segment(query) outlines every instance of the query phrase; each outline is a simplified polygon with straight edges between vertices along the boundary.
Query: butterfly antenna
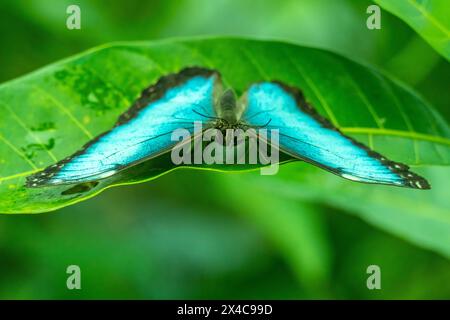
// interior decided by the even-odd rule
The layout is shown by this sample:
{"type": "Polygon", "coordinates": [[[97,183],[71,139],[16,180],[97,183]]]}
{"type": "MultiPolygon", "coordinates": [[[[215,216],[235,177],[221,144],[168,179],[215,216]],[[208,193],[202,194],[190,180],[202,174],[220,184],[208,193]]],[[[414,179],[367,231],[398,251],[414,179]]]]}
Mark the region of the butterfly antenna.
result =
{"type": "Polygon", "coordinates": [[[208,112],[203,104],[195,103],[194,101],[193,105],[200,107],[201,111],[202,109],[207,115],[208,113],[208,112]]]}
{"type": "Polygon", "coordinates": [[[252,126],[252,128],[264,128],[268,126],[272,120],[273,119],[269,119],[264,125],[260,125],[252,126]]]}
{"type": "Polygon", "coordinates": [[[194,109],[192,109],[192,113],[193,112],[203,117],[210,119],[218,120],[219,119],[218,117],[214,117],[203,114],[199,112],[194,109]]]}

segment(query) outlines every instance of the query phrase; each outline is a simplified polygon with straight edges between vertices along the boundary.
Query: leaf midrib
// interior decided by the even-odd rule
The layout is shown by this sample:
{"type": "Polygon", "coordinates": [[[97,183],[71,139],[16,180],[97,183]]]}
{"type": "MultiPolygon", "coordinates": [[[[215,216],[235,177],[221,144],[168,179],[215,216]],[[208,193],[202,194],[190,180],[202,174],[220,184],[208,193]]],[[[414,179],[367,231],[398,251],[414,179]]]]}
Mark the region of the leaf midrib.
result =
{"type": "Polygon", "coordinates": [[[397,136],[419,140],[432,142],[442,144],[450,147],[450,139],[438,136],[428,135],[430,134],[425,134],[413,131],[405,131],[393,129],[379,128],[354,127],[343,127],[339,129],[345,133],[368,134],[380,135],[389,136],[397,136]]]}
{"type": "Polygon", "coordinates": [[[448,41],[450,37],[450,31],[436,19],[422,6],[413,0],[408,0],[408,1],[412,6],[416,8],[418,12],[419,12],[433,25],[444,34],[448,41]]]}

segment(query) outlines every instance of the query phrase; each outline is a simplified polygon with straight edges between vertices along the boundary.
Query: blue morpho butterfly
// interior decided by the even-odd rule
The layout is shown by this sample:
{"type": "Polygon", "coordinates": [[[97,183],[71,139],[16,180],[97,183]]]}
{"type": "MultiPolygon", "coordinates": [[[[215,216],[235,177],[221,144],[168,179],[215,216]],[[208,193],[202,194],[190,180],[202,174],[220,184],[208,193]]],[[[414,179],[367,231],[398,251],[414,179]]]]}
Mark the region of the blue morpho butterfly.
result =
{"type": "Polygon", "coordinates": [[[216,71],[197,67],[189,67],[176,74],[171,74],[160,78],[158,82],[143,91],[142,95],[129,110],[122,114],[113,128],[97,137],[85,145],[81,150],[36,174],[27,177],[27,187],[38,187],[63,184],[71,184],[97,181],[115,174],[124,169],[167,152],[178,142],[171,140],[171,132],[181,127],[193,132],[193,122],[208,119],[209,126],[220,129],[259,126],[266,123],[267,127],[279,129],[279,150],[295,158],[306,161],[347,179],[362,182],[383,184],[422,189],[429,189],[430,185],[425,179],[409,171],[406,165],[391,161],[342,133],[327,120],[319,115],[305,100],[300,90],[277,81],[265,81],[252,84],[238,101],[232,90],[223,90],[220,74],[216,71]]]}

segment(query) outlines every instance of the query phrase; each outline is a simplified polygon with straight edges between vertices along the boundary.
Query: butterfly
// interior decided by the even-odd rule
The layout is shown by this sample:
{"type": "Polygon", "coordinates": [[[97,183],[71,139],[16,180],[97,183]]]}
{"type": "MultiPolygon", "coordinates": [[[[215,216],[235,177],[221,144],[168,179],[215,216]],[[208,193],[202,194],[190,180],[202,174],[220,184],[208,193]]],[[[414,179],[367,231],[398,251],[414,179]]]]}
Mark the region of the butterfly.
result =
{"type": "Polygon", "coordinates": [[[408,166],[388,159],[350,137],[345,135],[323,117],[308,103],[300,90],[279,81],[264,81],[251,84],[241,97],[237,98],[233,90],[224,88],[219,71],[198,67],[188,67],[179,72],[161,77],[156,83],[143,91],[140,97],[126,112],[121,115],[113,128],[90,141],[79,151],[39,172],[27,177],[26,184],[29,188],[65,184],[73,184],[96,181],[109,177],[127,168],[170,151],[177,142],[171,141],[171,134],[175,129],[183,128],[194,134],[194,121],[207,121],[208,127],[217,129],[258,127],[262,124],[269,129],[279,129],[279,151],[312,164],[344,178],[360,182],[382,184],[429,190],[430,185],[424,178],[410,171],[408,166]]]}

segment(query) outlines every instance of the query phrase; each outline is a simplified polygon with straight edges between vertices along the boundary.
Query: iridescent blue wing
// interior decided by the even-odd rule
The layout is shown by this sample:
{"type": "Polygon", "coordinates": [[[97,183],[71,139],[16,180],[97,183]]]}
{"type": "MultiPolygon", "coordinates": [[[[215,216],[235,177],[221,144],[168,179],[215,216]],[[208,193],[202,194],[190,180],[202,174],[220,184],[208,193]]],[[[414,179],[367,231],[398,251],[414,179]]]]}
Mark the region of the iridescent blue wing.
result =
{"type": "Polygon", "coordinates": [[[183,128],[193,132],[193,122],[205,120],[205,116],[214,116],[214,97],[216,86],[220,85],[220,76],[216,71],[196,67],[185,69],[179,73],[162,77],[157,83],[144,90],[141,96],[128,111],[121,115],[115,126],[109,131],[97,137],[85,145],[81,150],[57,163],[27,178],[27,187],[34,187],[59,184],[67,184],[94,181],[110,176],[123,169],[154,157],[171,149],[177,142],[171,141],[171,134],[175,129],[183,128]]]}
{"type": "Polygon", "coordinates": [[[305,100],[301,92],[297,89],[278,82],[260,82],[252,85],[242,98],[247,107],[243,115],[243,121],[252,126],[263,126],[268,123],[267,129],[279,129],[279,150],[297,158],[311,163],[347,179],[362,182],[384,184],[423,189],[429,189],[430,185],[425,179],[409,171],[408,166],[389,160],[360,143],[342,133],[327,120],[320,116],[305,100]]]}

